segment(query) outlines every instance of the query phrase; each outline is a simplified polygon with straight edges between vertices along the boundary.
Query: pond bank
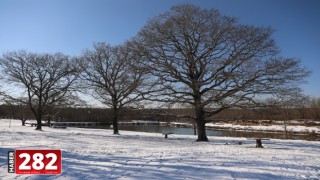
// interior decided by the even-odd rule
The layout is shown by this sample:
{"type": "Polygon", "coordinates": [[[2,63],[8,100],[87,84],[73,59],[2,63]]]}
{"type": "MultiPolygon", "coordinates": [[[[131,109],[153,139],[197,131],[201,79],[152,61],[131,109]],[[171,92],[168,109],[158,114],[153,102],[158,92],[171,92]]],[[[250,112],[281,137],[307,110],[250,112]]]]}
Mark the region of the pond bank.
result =
{"type": "MultiPolygon", "coordinates": [[[[320,141],[320,134],[308,134],[296,133],[288,132],[288,133],[273,131],[269,131],[247,130],[233,130],[229,128],[221,128],[207,127],[206,132],[207,136],[222,137],[234,137],[257,138],[261,138],[284,139],[301,140],[316,141],[320,141]]],[[[170,133],[182,135],[194,135],[194,129],[187,124],[183,125],[179,124],[178,127],[176,124],[172,125],[168,125],[167,123],[160,123],[156,125],[146,124],[125,124],[119,124],[120,134],[122,130],[129,131],[143,132],[156,133],[170,133]]],[[[94,127],[87,127],[85,128],[106,129],[110,129],[110,126],[98,126],[94,127]]]]}

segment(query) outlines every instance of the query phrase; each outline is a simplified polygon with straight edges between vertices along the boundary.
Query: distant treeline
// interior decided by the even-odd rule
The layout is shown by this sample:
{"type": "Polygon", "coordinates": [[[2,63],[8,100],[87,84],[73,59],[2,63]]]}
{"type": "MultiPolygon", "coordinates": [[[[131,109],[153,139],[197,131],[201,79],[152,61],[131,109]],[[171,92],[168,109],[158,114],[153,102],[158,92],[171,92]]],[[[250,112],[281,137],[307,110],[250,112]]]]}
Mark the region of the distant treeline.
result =
{"type": "MultiPolygon", "coordinates": [[[[273,107],[275,108],[244,109],[228,109],[208,118],[207,121],[218,121],[237,120],[241,119],[246,120],[281,120],[304,119],[315,119],[320,120],[320,107],[296,108],[279,108],[273,107]]],[[[50,114],[44,116],[44,120],[50,118],[50,120],[69,122],[112,122],[112,118],[113,114],[111,109],[95,108],[62,108],[60,109],[56,109],[50,114]]],[[[180,122],[191,121],[188,116],[193,117],[193,110],[186,108],[172,108],[170,109],[141,109],[137,110],[129,109],[124,110],[120,117],[119,121],[136,120],[174,121],[182,121],[180,122]]],[[[28,107],[13,105],[0,105],[0,118],[19,119],[36,119],[28,107]]]]}

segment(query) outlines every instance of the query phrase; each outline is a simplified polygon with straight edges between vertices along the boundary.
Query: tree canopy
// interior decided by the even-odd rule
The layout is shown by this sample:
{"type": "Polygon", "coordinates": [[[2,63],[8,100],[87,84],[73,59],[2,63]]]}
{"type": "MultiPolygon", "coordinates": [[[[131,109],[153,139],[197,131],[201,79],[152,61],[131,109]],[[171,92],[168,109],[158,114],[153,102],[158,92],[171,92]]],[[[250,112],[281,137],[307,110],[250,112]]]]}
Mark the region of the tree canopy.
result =
{"type": "Polygon", "coordinates": [[[147,79],[147,75],[140,57],[135,54],[125,45],[113,47],[104,43],[96,43],[93,50],[88,50],[82,55],[83,65],[83,69],[82,78],[85,82],[86,86],[93,91],[92,95],[104,104],[113,109],[113,124],[114,134],[118,134],[118,118],[123,108],[133,107],[137,106],[142,99],[143,92],[142,90],[146,84],[147,79]]]}
{"type": "Polygon", "coordinates": [[[2,78],[8,83],[21,87],[24,92],[21,96],[13,95],[12,92],[5,92],[4,98],[11,101],[15,101],[21,103],[30,107],[37,120],[37,130],[41,130],[41,121],[43,116],[54,108],[54,106],[61,106],[69,104],[77,98],[71,93],[75,91],[74,84],[77,79],[81,69],[77,67],[74,59],[60,53],[52,54],[42,54],[23,51],[13,51],[5,54],[1,57],[0,62],[2,73],[2,78]]]}
{"type": "Polygon", "coordinates": [[[300,61],[294,58],[282,57],[278,48],[272,37],[273,30],[269,27],[257,27],[238,23],[236,18],[225,16],[218,11],[213,9],[207,10],[188,4],[173,6],[170,11],[152,19],[142,29],[134,40],[134,44],[138,52],[142,53],[147,60],[150,68],[164,90],[156,93],[154,100],[172,102],[191,105],[195,111],[195,119],[197,123],[199,141],[207,141],[205,130],[205,119],[225,109],[233,107],[247,107],[257,104],[255,97],[261,95],[271,96],[297,89],[299,84],[311,73],[301,66],[300,61]]]}

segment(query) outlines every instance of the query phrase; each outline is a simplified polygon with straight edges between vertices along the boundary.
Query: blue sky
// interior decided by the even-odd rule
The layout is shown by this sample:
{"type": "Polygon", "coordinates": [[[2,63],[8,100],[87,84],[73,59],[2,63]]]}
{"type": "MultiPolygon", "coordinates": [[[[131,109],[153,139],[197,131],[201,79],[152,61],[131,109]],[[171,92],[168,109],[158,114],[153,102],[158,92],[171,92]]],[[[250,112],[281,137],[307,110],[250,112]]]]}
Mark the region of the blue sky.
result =
{"type": "Polygon", "coordinates": [[[259,26],[271,26],[276,30],[273,36],[282,52],[282,55],[286,57],[295,57],[301,59],[303,65],[313,72],[311,77],[307,79],[309,83],[301,85],[307,95],[320,97],[320,19],[319,0],[192,0],[188,0],[184,1],[180,0],[0,0],[0,54],[9,51],[23,49],[36,52],[62,52],[69,55],[80,55],[83,50],[92,46],[93,42],[106,42],[114,45],[119,44],[127,40],[136,35],[139,30],[153,17],[165,12],[173,5],[181,3],[190,3],[205,8],[214,8],[219,10],[222,14],[239,18],[239,22],[259,26]]]}

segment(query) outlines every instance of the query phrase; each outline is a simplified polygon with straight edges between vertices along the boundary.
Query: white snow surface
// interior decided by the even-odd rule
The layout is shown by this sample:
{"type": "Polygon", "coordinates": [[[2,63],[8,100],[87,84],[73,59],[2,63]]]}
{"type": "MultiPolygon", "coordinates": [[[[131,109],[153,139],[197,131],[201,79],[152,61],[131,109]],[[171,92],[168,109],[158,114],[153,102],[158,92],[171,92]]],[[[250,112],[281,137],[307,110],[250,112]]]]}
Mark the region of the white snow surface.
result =
{"type": "Polygon", "coordinates": [[[170,134],[168,139],[164,139],[163,134],[124,131],[120,131],[121,135],[113,135],[111,130],[101,129],[83,129],[79,128],[55,129],[43,126],[43,131],[35,131],[33,126],[21,126],[21,122],[13,120],[9,129],[10,120],[0,120],[0,180],[24,179],[33,180],[51,179],[68,180],[107,179],[219,179],[320,179],[320,142],[299,140],[280,140],[272,139],[263,141],[264,148],[255,148],[255,139],[224,137],[209,137],[210,142],[195,142],[196,136],[170,134]],[[62,149],[62,175],[24,175],[8,174],[7,169],[7,151],[16,149],[62,149]],[[239,142],[244,143],[239,146],[239,142]]]}
{"type": "Polygon", "coordinates": [[[207,127],[222,128],[226,128],[236,130],[258,131],[285,131],[285,127],[288,132],[292,132],[309,133],[313,133],[320,134],[320,126],[309,127],[305,126],[301,126],[287,125],[288,126],[280,125],[271,125],[267,126],[259,125],[249,125],[245,126],[241,125],[237,125],[229,123],[207,123],[206,126],[207,127]]]}

